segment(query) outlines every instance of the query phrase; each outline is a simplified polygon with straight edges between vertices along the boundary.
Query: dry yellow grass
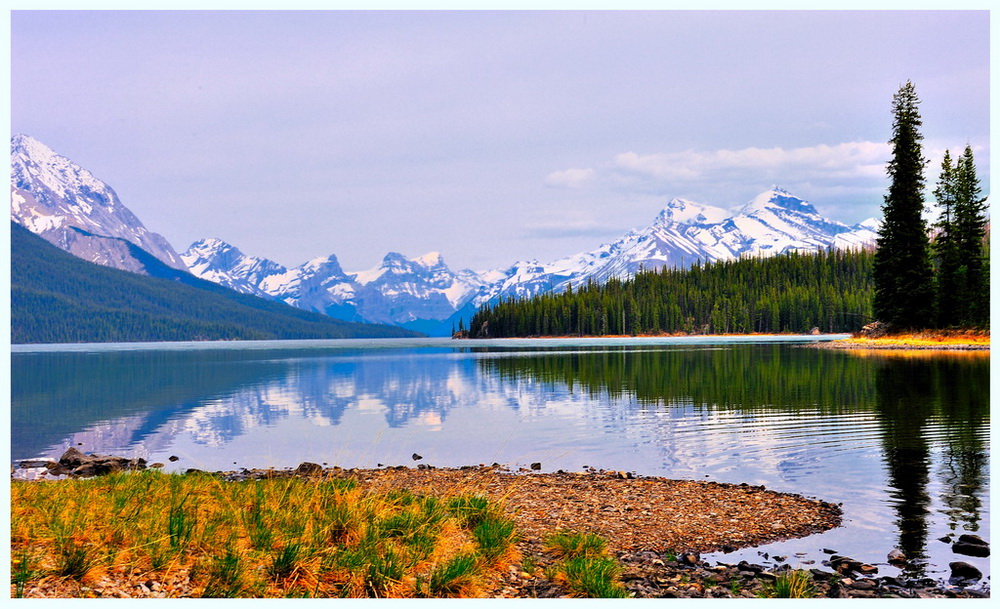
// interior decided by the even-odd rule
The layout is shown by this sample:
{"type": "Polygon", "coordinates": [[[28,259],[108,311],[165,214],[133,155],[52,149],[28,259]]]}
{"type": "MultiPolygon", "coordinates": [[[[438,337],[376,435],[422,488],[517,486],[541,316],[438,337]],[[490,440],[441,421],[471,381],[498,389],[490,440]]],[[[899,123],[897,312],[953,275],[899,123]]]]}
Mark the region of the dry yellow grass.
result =
{"type": "Polygon", "coordinates": [[[11,485],[12,596],[53,596],[72,597],[113,596],[149,587],[167,597],[409,597],[433,595],[432,581],[449,596],[476,594],[487,586],[485,582],[512,557],[513,539],[491,539],[486,543],[476,524],[514,525],[497,502],[483,499],[459,515],[452,506],[456,500],[468,506],[469,497],[419,495],[405,490],[381,492],[360,488],[354,480],[295,478],[230,482],[208,475],[172,475],[148,471],[113,474],[105,477],[44,482],[16,482],[11,485]],[[445,566],[460,556],[475,556],[463,573],[453,570],[455,582],[442,581],[445,566]],[[469,513],[475,515],[476,525],[470,525],[469,513]]]}
{"type": "Polygon", "coordinates": [[[878,338],[871,338],[856,336],[835,342],[845,347],[853,347],[865,349],[888,349],[895,350],[916,349],[925,350],[929,349],[960,350],[989,349],[990,341],[989,331],[929,330],[914,332],[893,334],[878,338]]]}

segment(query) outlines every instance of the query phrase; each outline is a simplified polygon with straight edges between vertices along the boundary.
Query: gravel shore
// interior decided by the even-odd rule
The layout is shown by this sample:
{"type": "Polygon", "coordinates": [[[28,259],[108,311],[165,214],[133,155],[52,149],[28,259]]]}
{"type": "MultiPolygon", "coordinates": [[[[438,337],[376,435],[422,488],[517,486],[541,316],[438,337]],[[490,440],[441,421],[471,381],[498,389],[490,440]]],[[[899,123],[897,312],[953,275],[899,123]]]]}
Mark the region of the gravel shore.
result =
{"type": "MultiPolygon", "coordinates": [[[[622,579],[628,592],[636,598],[671,597],[754,597],[766,593],[790,566],[714,563],[701,560],[701,553],[723,552],[806,536],[840,526],[842,512],[837,505],[796,495],[771,491],[759,486],[667,479],[593,469],[582,472],[513,472],[497,464],[457,468],[403,467],[357,470],[302,464],[296,469],[217,472],[218,476],[234,481],[272,477],[300,476],[313,478],[348,477],[374,489],[407,489],[426,494],[481,494],[503,502],[523,535],[517,545],[522,561],[498,576],[487,596],[508,598],[565,597],[569,592],[544,574],[555,559],[544,547],[544,540],[553,533],[569,531],[594,533],[607,540],[609,549],[623,567],[622,579]]],[[[846,598],[988,597],[988,587],[969,581],[945,585],[929,580],[906,582],[889,577],[877,578],[877,567],[862,565],[846,557],[831,556],[824,568],[808,571],[815,596],[846,598]]],[[[72,591],[54,583],[26,591],[26,596],[45,597],[88,596],[139,597],[184,597],[184,581],[107,581],[98,591],[72,591]]]]}

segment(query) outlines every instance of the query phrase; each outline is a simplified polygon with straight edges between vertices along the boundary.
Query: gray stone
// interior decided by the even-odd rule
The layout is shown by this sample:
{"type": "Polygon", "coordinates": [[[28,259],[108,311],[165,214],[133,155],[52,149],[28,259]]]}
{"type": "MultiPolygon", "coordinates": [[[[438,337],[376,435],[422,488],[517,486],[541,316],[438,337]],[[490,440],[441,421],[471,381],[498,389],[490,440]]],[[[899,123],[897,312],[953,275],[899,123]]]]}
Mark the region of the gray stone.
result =
{"type": "Polygon", "coordinates": [[[322,473],[323,469],[319,464],[310,462],[301,462],[295,471],[296,474],[302,476],[315,476],[322,473]]]}

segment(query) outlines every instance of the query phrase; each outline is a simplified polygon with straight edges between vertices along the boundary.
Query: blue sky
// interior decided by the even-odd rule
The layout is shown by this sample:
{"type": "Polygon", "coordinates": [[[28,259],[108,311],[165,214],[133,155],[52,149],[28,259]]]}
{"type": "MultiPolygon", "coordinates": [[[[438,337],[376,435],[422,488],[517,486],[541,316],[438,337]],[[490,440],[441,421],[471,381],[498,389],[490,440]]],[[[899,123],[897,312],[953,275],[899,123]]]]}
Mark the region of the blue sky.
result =
{"type": "Polygon", "coordinates": [[[439,250],[450,267],[483,270],[533,258],[545,262],[611,241],[630,228],[648,225],[672,196],[734,208],[775,183],[810,201],[825,215],[851,224],[878,214],[885,190],[892,94],[909,78],[920,96],[930,188],[936,180],[943,150],[973,145],[985,194],[989,192],[989,14],[985,11],[758,11],[302,12],[118,12],[16,11],[11,14],[11,131],[34,136],[111,184],[147,227],[164,235],[179,252],[199,237],[220,237],[246,252],[292,266],[333,252],[349,272],[375,267],[389,250],[413,256],[439,250]]]}

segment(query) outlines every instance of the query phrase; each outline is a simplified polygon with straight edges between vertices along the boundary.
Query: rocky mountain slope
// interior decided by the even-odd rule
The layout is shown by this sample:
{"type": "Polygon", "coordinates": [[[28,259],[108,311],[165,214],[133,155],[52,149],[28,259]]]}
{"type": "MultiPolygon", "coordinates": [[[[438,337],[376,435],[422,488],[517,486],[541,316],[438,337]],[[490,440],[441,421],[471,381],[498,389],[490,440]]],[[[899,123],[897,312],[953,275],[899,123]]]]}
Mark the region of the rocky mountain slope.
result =
{"type": "Polygon", "coordinates": [[[114,190],[87,170],[55,152],[34,138],[24,135],[15,135],[11,141],[11,219],[60,248],[90,262],[142,274],[150,274],[145,265],[135,257],[126,244],[132,243],[173,269],[186,271],[187,267],[164,237],[147,229],[137,217],[123,205],[114,190]]]}

